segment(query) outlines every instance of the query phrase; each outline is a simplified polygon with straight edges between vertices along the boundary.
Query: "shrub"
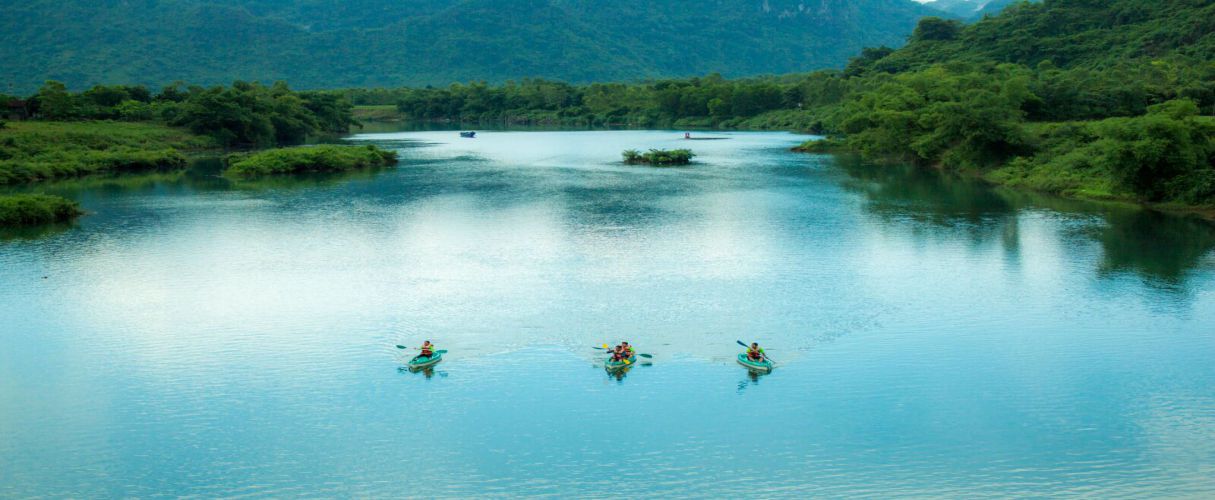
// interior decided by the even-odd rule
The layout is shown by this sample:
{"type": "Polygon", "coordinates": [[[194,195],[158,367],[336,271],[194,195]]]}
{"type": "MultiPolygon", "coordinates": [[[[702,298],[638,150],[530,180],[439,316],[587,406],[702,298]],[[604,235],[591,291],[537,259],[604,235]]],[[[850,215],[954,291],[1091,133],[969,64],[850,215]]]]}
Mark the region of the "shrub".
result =
{"type": "Polygon", "coordinates": [[[622,153],[625,164],[645,164],[657,166],[686,165],[690,163],[695,154],[691,151],[687,149],[666,150],[656,149],[651,149],[645,153],[641,153],[636,150],[627,150],[622,153]]]}
{"type": "Polygon", "coordinates": [[[9,227],[28,226],[70,221],[84,213],[76,202],[57,196],[34,194],[19,194],[17,195],[0,195],[0,227],[9,227]]]}
{"type": "Polygon", "coordinates": [[[361,168],[386,166],[397,163],[397,152],[380,149],[373,145],[359,146],[321,145],[268,150],[259,152],[231,154],[225,157],[226,174],[235,177],[248,178],[271,175],[317,172],[340,172],[361,168]]]}

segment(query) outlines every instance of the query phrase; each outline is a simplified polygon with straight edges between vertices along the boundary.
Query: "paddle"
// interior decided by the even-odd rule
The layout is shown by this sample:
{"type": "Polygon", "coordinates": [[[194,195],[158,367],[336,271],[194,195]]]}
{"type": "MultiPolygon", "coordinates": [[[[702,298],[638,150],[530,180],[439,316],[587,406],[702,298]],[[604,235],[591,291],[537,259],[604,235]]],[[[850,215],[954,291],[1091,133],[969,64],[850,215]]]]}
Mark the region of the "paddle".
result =
{"type": "MultiPolygon", "coordinates": [[[[749,348],[751,347],[747,344],[746,344],[739,340],[736,340],[737,343],[745,348],[749,348]]],[[[775,360],[772,360],[765,352],[764,355],[764,359],[773,363],[775,363],[775,360]]]]}
{"type": "MultiPolygon", "coordinates": [[[[635,355],[640,357],[652,359],[654,357],[650,354],[646,353],[635,353],[635,355]]],[[[601,347],[593,347],[593,349],[601,349],[609,351],[613,350],[612,349],[607,347],[605,343],[605,345],[601,347]]]]}
{"type": "MultiPolygon", "coordinates": [[[[401,345],[395,345],[395,347],[402,350],[414,349],[416,350],[421,348],[414,347],[412,348],[401,345]]],[[[438,350],[434,352],[439,354],[448,352],[446,351],[448,350],[438,350]]]]}
{"type": "MultiPolygon", "coordinates": [[[[445,350],[436,350],[432,353],[438,355],[446,354],[449,351],[445,350]]],[[[395,347],[402,350],[405,350],[412,349],[410,348],[402,345],[395,345],[395,347]]],[[[416,348],[412,348],[413,349],[418,350],[419,348],[414,347],[416,348]]]]}

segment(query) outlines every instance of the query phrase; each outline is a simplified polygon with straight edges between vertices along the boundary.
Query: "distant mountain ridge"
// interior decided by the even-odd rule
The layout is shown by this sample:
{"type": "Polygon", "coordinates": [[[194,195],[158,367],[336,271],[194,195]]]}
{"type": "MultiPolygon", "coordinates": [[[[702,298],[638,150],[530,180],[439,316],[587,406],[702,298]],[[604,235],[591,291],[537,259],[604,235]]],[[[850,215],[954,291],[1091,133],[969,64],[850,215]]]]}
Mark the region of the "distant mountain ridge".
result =
{"type": "Polygon", "coordinates": [[[901,46],[919,18],[939,12],[907,0],[551,0],[63,0],[33,0],[8,7],[0,23],[0,54],[7,69],[0,79],[0,91],[31,91],[47,78],[63,81],[75,89],[97,83],[138,83],[156,86],[178,80],[208,84],[237,80],[286,80],[298,88],[446,84],[456,81],[491,81],[539,77],[578,82],[632,80],[720,73],[726,76],[790,73],[843,65],[864,46],[901,46]]]}
{"type": "Polygon", "coordinates": [[[1023,0],[934,0],[924,4],[930,7],[966,20],[977,20],[986,15],[994,15],[999,13],[1005,8],[1012,4],[1023,0]]]}

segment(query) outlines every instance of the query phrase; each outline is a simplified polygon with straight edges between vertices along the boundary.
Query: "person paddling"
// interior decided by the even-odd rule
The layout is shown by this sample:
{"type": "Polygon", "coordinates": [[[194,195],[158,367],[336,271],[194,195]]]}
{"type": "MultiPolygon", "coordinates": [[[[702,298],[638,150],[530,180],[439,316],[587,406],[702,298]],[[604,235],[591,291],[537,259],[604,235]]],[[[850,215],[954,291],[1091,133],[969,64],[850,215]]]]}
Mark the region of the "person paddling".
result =
{"type": "Polygon", "coordinates": [[[430,358],[434,353],[434,345],[427,339],[420,348],[421,353],[420,353],[419,357],[430,358]]]}
{"type": "Polygon", "coordinates": [[[632,346],[626,341],[621,343],[623,357],[627,358],[631,358],[634,356],[635,352],[632,346]]]}
{"type": "Polygon", "coordinates": [[[622,345],[617,345],[612,352],[612,362],[618,362],[625,358],[624,354],[624,350],[622,345]]]}
{"type": "Polygon", "coordinates": [[[747,350],[746,352],[748,359],[754,361],[759,362],[763,362],[765,359],[765,354],[763,349],[759,347],[758,343],[753,342],[747,350]]]}

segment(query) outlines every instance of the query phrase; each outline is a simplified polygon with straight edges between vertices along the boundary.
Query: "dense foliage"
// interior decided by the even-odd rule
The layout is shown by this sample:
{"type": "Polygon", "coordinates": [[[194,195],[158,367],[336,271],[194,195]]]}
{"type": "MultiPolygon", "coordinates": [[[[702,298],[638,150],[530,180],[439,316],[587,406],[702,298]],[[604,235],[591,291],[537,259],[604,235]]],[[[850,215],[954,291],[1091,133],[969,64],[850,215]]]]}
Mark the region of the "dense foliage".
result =
{"type": "Polygon", "coordinates": [[[171,170],[185,167],[187,162],[181,152],[215,147],[213,142],[181,130],[154,124],[109,122],[32,122],[12,122],[0,131],[0,185],[59,179],[91,174],[107,174],[171,170]]]}
{"type": "Polygon", "coordinates": [[[387,166],[397,163],[397,152],[380,149],[373,145],[359,146],[320,145],[312,146],[276,149],[250,153],[236,153],[225,157],[226,175],[241,178],[250,178],[271,175],[318,172],[341,172],[362,168],[387,166]]]}
{"type": "Polygon", "coordinates": [[[627,150],[622,153],[624,163],[632,165],[639,164],[644,164],[656,166],[663,166],[686,165],[691,163],[691,159],[696,155],[691,151],[686,149],[665,150],[661,149],[651,149],[644,153],[635,150],[627,150]]]}
{"type": "Polygon", "coordinates": [[[768,111],[796,108],[801,97],[793,86],[779,78],[727,80],[719,75],[681,80],[666,80],[642,84],[594,84],[577,86],[564,83],[531,79],[494,86],[478,83],[465,85],[455,84],[445,88],[354,90],[347,91],[352,101],[362,104],[396,103],[400,112],[414,120],[446,120],[468,122],[542,123],[567,124],[651,126],[676,123],[680,120],[708,125],[755,116],[768,111]]]}
{"type": "Polygon", "coordinates": [[[1208,204],[1215,200],[1215,118],[1196,116],[1197,108],[1191,100],[1176,100],[1153,106],[1145,116],[1108,118],[1100,121],[1052,123],[1027,127],[1037,146],[1034,154],[1016,158],[988,174],[989,179],[1010,185],[1095,198],[1113,198],[1128,193],[1139,199],[1155,202],[1173,202],[1185,204],[1208,204]]]}
{"type": "Polygon", "coordinates": [[[34,194],[16,194],[14,195],[0,195],[0,227],[12,227],[29,226],[71,221],[84,213],[76,202],[58,196],[34,194]]]}
{"type": "MultiPolygon", "coordinates": [[[[332,92],[294,92],[281,81],[270,86],[238,81],[227,87],[209,87],[171,85],[154,94],[145,87],[123,85],[95,86],[78,93],[70,92],[62,82],[48,81],[32,96],[25,101],[26,112],[33,117],[56,121],[92,120],[153,121],[187,128],[198,134],[211,136],[223,146],[262,147],[303,143],[309,136],[330,133],[345,133],[355,123],[351,116],[351,105],[342,95],[332,92]]],[[[7,103],[16,98],[0,95],[0,101],[7,103]]]]}
{"type": "Polygon", "coordinates": [[[621,81],[696,75],[717,71],[730,76],[775,74],[840,66],[865,45],[901,45],[919,17],[936,12],[909,0],[619,0],[153,0],[28,0],[5,3],[0,22],[0,60],[4,60],[4,84],[29,93],[47,79],[62,81],[74,90],[95,84],[136,83],[158,87],[180,79],[210,85],[226,83],[235,78],[265,81],[286,80],[302,88],[419,85],[438,85],[482,79],[497,83],[525,77],[542,77],[576,82],[621,81]]]}
{"type": "Polygon", "coordinates": [[[898,50],[869,50],[853,61],[838,80],[845,92],[838,103],[824,103],[811,111],[828,131],[842,134],[850,147],[871,158],[887,158],[978,172],[991,181],[1080,196],[1133,199],[1159,203],[1210,204],[1215,202],[1215,151],[1211,116],[1215,106],[1215,2],[1196,0],[1157,2],[1142,0],[1048,0],[1039,4],[1022,3],[967,27],[941,19],[924,19],[906,47],[898,50]]]}

